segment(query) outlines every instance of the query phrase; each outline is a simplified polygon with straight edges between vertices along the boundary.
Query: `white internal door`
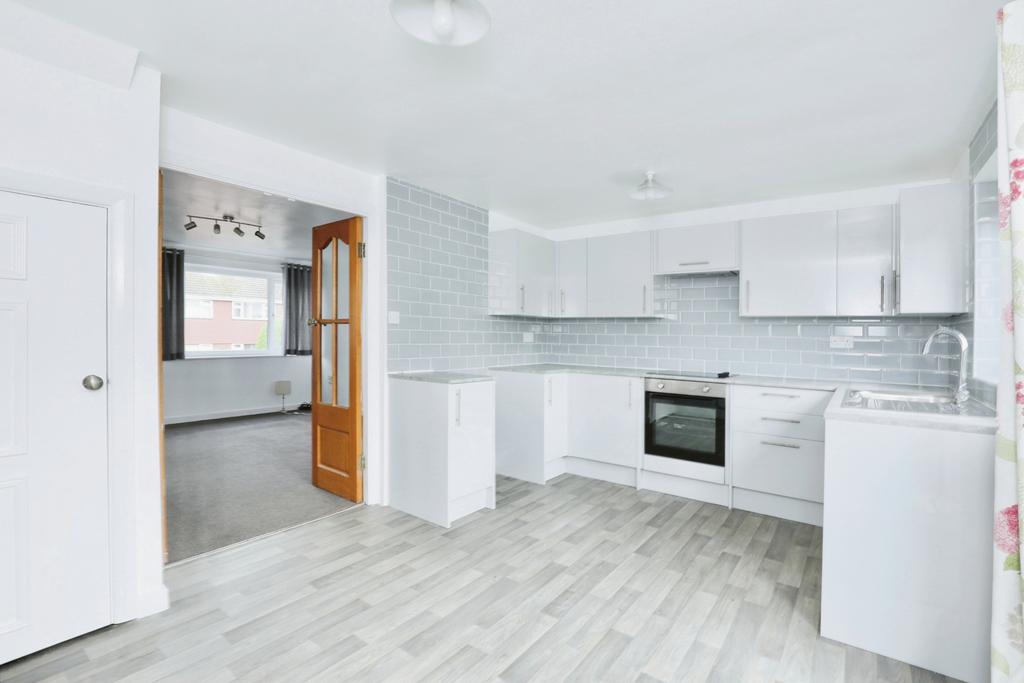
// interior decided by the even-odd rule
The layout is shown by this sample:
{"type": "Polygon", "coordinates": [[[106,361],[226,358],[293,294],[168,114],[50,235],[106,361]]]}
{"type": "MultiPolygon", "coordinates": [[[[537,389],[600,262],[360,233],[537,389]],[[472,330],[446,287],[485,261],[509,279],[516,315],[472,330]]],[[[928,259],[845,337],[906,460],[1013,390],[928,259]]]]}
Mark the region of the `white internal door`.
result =
{"type": "Polygon", "coordinates": [[[111,623],[108,521],[107,408],[106,372],[106,286],[107,218],[105,209],[0,191],[0,664],[111,623]]]}

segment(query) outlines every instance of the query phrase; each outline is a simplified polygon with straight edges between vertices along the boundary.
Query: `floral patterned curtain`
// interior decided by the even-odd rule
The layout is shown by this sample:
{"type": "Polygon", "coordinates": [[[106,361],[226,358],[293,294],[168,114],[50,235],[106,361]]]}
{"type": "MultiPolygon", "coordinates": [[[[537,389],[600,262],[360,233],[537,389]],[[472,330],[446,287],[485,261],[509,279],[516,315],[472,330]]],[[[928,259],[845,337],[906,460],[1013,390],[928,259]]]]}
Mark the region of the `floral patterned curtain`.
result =
{"type": "Polygon", "coordinates": [[[1024,203],[1021,199],[1024,188],[1024,0],[1014,0],[998,13],[999,52],[998,87],[998,140],[997,147],[999,175],[1000,233],[1004,271],[1005,330],[1002,338],[1001,371],[997,401],[998,423],[995,475],[995,509],[991,661],[993,681],[1024,681],[1024,627],[1022,623],[1022,592],[1018,506],[1024,492],[1024,469],[1019,461],[1018,443],[1024,426],[1024,334],[1016,334],[1015,329],[1024,330],[1020,318],[1024,313],[1024,203]]]}

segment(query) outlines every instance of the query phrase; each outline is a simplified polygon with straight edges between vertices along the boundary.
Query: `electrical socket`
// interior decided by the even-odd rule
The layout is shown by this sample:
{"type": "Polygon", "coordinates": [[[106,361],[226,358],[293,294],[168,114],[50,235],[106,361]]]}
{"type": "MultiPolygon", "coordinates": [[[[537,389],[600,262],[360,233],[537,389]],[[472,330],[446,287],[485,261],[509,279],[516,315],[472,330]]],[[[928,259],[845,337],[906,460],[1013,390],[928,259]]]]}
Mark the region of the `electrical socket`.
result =
{"type": "Polygon", "coordinates": [[[843,349],[848,350],[854,348],[854,341],[853,337],[845,336],[830,336],[830,349],[843,349]]]}

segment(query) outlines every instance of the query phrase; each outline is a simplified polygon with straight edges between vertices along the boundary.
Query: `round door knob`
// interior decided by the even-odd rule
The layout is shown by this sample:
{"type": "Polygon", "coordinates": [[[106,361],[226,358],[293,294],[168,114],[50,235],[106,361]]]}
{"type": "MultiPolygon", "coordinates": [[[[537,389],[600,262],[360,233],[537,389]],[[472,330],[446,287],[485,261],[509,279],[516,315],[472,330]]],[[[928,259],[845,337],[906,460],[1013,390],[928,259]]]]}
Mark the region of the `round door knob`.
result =
{"type": "Polygon", "coordinates": [[[306,321],[307,326],[312,327],[318,324],[316,320],[311,318],[306,321]]]}
{"type": "Polygon", "coordinates": [[[103,387],[104,383],[103,379],[96,375],[89,375],[82,379],[82,385],[87,389],[91,391],[96,391],[103,387]]]}
{"type": "Polygon", "coordinates": [[[707,393],[710,391],[710,387],[706,385],[704,385],[701,389],[702,393],[707,393]]]}

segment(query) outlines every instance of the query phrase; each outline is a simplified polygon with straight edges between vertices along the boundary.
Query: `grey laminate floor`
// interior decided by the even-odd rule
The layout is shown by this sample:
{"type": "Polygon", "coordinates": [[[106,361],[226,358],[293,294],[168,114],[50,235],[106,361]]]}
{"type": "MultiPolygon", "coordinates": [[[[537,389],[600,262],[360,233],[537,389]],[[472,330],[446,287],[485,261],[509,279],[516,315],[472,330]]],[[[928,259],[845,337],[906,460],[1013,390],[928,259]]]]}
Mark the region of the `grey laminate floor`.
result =
{"type": "Polygon", "coordinates": [[[173,562],[308,521],[351,507],[353,503],[315,487],[311,483],[311,436],[310,413],[293,415],[272,414],[167,426],[165,431],[168,529],[168,559],[173,562]]]}
{"type": "Polygon", "coordinates": [[[0,669],[3,683],[40,680],[323,681],[592,681],[935,681],[937,675],[818,637],[821,532],[814,527],[566,475],[545,487],[500,478],[498,509],[475,514],[446,531],[388,508],[364,507],[168,569],[173,607],[160,615],[97,632],[0,669]]]}

